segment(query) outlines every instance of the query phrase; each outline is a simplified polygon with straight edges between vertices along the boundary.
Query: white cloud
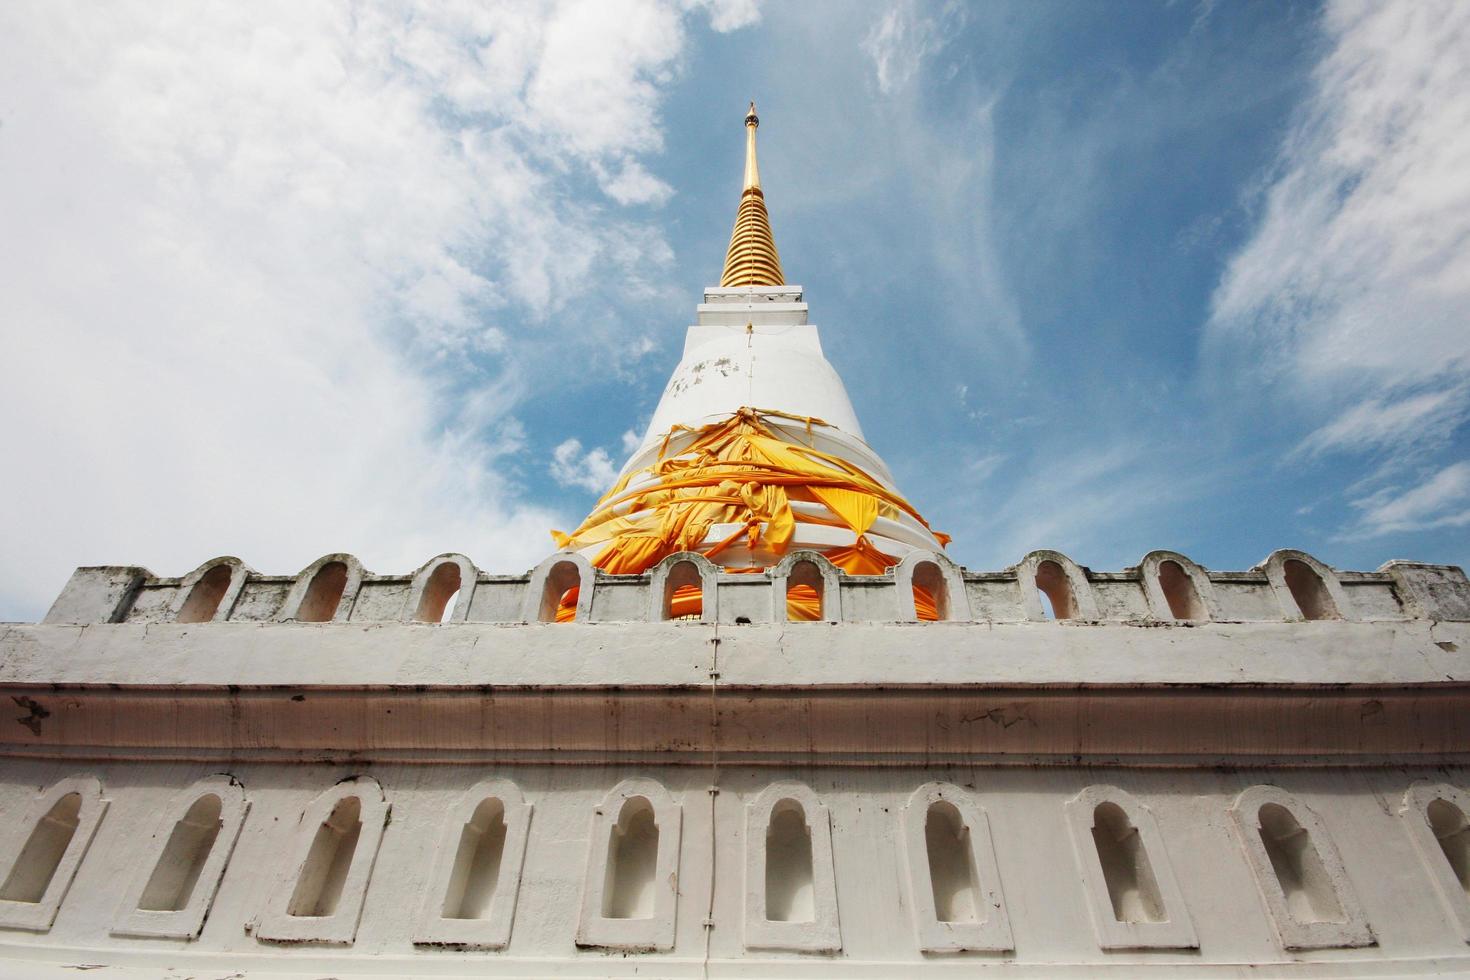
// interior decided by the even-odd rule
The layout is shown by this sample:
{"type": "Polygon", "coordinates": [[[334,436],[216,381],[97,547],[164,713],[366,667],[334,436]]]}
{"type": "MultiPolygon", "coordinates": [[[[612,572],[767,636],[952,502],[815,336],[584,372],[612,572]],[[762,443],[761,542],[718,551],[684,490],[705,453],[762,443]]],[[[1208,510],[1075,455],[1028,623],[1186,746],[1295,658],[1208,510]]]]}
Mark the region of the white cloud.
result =
{"type": "Polygon", "coordinates": [[[1373,398],[1358,403],[1313,432],[1298,446],[1293,455],[1319,456],[1334,451],[1385,450],[1397,454],[1406,447],[1443,442],[1470,417],[1470,401],[1467,397],[1467,387],[1463,385],[1390,400],[1373,398]]]}
{"type": "Polygon", "coordinates": [[[910,0],[890,6],[872,27],[861,43],[862,50],[872,59],[875,78],[880,91],[885,95],[903,87],[917,74],[925,58],[940,51],[952,36],[962,28],[965,19],[963,7],[949,2],[934,17],[921,14],[918,4],[910,0]]]}
{"type": "Polygon", "coordinates": [[[1257,346],[1280,371],[1317,387],[1399,385],[1464,374],[1470,366],[1470,331],[1464,327],[1470,304],[1470,98],[1470,7],[1452,0],[1395,4],[1334,3],[1326,10],[1324,26],[1334,47],[1316,70],[1313,93],[1298,126],[1283,146],[1279,174],[1265,195],[1263,222],[1245,248],[1233,259],[1214,298],[1214,329],[1257,346]]]}
{"type": "MultiPolygon", "coordinates": [[[[1338,1],[1322,14],[1329,50],[1315,70],[1312,90],[1262,197],[1262,221],[1253,236],[1231,262],[1215,294],[1209,340],[1220,363],[1249,366],[1278,394],[1322,419],[1292,455],[1312,457],[1339,452],[1387,454],[1388,460],[1368,482],[1377,484],[1423,465],[1426,456],[1443,451],[1470,414],[1470,123],[1470,6],[1449,0],[1387,4],[1338,1]]],[[[1361,510],[1362,531],[1432,526],[1426,519],[1404,517],[1396,507],[1421,499],[1408,494],[1395,503],[1372,503],[1361,510]]]]}
{"type": "Polygon", "coordinates": [[[755,25],[761,21],[760,0],[685,0],[686,6],[692,9],[705,7],[709,14],[711,28],[717,32],[726,33],[755,25]]]}
{"type": "Polygon", "coordinates": [[[136,562],[176,575],[214,554],[232,551],[266,572],[293,571],[328,550],[352,550],[377,570],[409,569],[436,551],[461,550],[496,571],[528,567],[551,547],[547,530],[565,519],[524,501],[515,473],[524,438],[513,413],[528,391],[548,390],[525,366],[584,342],[585,319],[549,315],[615,281],[654,290],[673,257],[660,232],[602,201],[576,198],[577,183],[612,172],[611,204],[655,201],[661,191],[638,157],[661,146],[658,103],[685,50],[684,24],[674,3],[629,0],[619,3],[467,4],[418,9],[389,2],[176,7],[150,4],[0,6],[0,60],[11,80],[0,107],[0,294],[6,298],[0,325],[0,417],[6,418],[8,478],[0,486],[0,618],[39,616],[75,564],[136,562]]]}
{"type": "Polygon", "coordinates": [[[563,486],[579,487],[601,495],[613,486],[619,472],[606,450],[598,446],[584,452],[581,442],[575,438],[569,438],[555,448],[549,470],[554,479],[563,486]]]}
{"type": "Polygon", "coordinates": [[[1004,453],[992,452],[971,459],[966,462],[964,468],[967,479],[971,482],[976,484],[986,481],[1008,459],[1008,455],[1004,453]]]}
{"type": "Polygon", "coordinates": [[[599,184],[604,193],[622,205],[646,204],[660,206],[666,202],[673,192],[669,185],[652,175],[636,160],[624,160],[614,174],[603,170],[599,172],[599,184]]]}
{"type": "Polygon", "coordinates": [[[626,454],[631,454],[639,448],[643,439],[638,433],[630,429],[624,431],[621,437],[622,450],[626,454]]]}
{"type": "Polygon", "coordinates": [[[1382,491],[1354,504],[1362,510],[1361,521],[1356,533],[1360,536],[1375,536],[1394,532],[1470,526],[1470,462],[1458,462],[1440,469],[1419,485],[1407,490],[1391,489],[1382,491]]]}

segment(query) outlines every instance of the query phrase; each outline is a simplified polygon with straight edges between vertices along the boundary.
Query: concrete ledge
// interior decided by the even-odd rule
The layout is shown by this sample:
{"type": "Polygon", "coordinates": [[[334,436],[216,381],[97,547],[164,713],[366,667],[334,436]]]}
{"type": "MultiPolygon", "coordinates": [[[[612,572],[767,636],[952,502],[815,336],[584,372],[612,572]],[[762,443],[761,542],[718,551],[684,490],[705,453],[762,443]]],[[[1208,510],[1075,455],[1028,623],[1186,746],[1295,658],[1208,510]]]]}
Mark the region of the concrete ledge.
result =
{"type": "Polygon", "coordinates": [[[1399,622],[1225,623],[1194,626],[1110,623],[803,623],[728,627],[696,623],[542,624],[280,624],[234,623],[63,626],[21,625],[0,628],[0,685],[252,686],[541,688],[708,687],[714,672],[722,685],[765,687],[1121,685],[1434,684],[1470,680],[1470,623],[1399,622]]]}

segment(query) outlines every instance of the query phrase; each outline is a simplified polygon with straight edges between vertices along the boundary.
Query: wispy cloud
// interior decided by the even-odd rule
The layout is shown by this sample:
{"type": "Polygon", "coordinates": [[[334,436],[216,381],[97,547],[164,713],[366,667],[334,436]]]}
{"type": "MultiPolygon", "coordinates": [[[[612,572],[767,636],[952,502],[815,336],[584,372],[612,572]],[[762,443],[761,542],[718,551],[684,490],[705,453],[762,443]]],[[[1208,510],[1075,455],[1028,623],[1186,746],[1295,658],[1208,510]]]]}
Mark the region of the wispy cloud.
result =
{"type": "MultiPolygon", "coordinates": [[[[1470,415],[1470,129],[1470,7],[1450,0],[1415,4],[1329,3],[1322,23],[1331,47],[1314,74],[1313,90],[1262,197],[1262,219],[1257,231],[1231,262],[1214,297],[1209,336],[1217,351],[1235,350],[1281,398],[1308,405],[1323,421],[1296,447],[1296,458],[1317,458],[1333,452],[1388,454],[1379,476],[1389,478],[1420,466],[1424,452],[1444,447],[1470,415]]],[[[1449,491],[1460,470],[1450,465],[1428,482],[1388,503],[1373,496],[1358,516],[1366,532],[1435,526],[1427,508],[1449,491]]]]}
{"type": "Polygon", "coordinates": [[[1408,489],[1388,488],[1353,504],[1361,510],[1360,522],[1352,535],[1369,537],[1402,531],[1414,531],[1445,527],[1470,527],[1470,462],[1459,462],[1439,469],[1418,485],[1408,489]]]}
{"type": "Polygon", "coordinates": [[[860,46],[872,61],[875,81],[884,95],[906,86],[918,73],[925,59],[943,49],[946,43],[962,28],[965,18],[965,10],[956,3],[947,3],[935,13],[911,0],[904,0],[890,7],[874,24],[860,46]]]}
{"type": "Polygon", "coordinates": [[[1266,192],[1262,225],[1230,265],[1214,301],[1214,329],[1253,340],[1280,357],[1275,366],[1313,385],[1384,383],[1398,385],[1465,371],[1470,364],[1470,333],[1464,326],[1470,303],[1470,101],[1462,97],[1470,86],[1470,7],[1451,1],[1402,4],[1332,4],[1324,22],[1334,46],[1317,70],[1315,91],[1299,125],[1283,147],[1279,176],[1266,192]]]}
{"type": "MultiPolygon", "coordinates": [[[[659,229],[622,205],[658,204],[669,192],[646,162],[663,144],[658,108],[687,48],[689,21],[677,1],[625,0],[615,3],[494,4],[410,9],[393,3],[177,7],[139,2],[98,7],[47,4],[0,7],[0,64],[26,83],[9,87],[0,124],[0,292],[3,296],[0,416],[9,420],[8,460],[23,478],[0,482],[0,618],[38,616],[75,564],[137,562],[174,574],[227,550],[268,571],[293,570],[328,550],[355,550],[374,568],[410,568],[435,551],[464,550],[490,569],[528,567],[551,546],[545,530],[565,521],[527,498],[517,476],[525,441],[516,414],[528,392],[548,390],[535,371],[601,347],[590,316],[557,316],[616,281],[619,296],[635,298],[664,287],[673,256],[659,229]]],[[[754,19],[750,4],[703,4],[722,30],[754,19]]]]}
{"type": "Polygon", "coordinates": [[[1333,452],[1359,452],[1377,450],[1398,454],[1412,447],[1441,444],[1470,417],[1470,386],[1458,385],[1395,399],[1370,398],[1347,409],[1304,439],[1293,452],[1293,456],[1321,456],[1333,452]]]}

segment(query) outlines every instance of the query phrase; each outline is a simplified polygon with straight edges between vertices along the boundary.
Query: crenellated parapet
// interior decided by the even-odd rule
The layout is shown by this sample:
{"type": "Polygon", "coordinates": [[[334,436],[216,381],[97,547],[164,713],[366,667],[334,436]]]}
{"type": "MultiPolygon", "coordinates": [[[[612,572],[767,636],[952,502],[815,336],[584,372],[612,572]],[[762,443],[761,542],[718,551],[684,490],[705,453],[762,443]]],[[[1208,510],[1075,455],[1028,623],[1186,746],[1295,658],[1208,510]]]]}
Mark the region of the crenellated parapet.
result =
{"type": "Polygon", "coordinates": [[[882,575],[847,575],[816,552],[795,550],[764,572],[732,575],[697,553],[673,554],[643,575],[606,575],[574,553],[556,553],[523,575],[488,575],[463,554],[439,554],[408,574],[376,575],[350,554],[326,554],[294,576],[265,575],[228,556],[171,579],[134,567],[79,568],[43,623],[0,626],[0,917],[0,956],[19,976],[60,976],[61,964],[128,961],[143,974],[225,975],[240,962],[284,962],[301,975],[703,976],[914,976],[929,968],[1071,976],[1239,976],[1241,962],[1267,963],[1278,976],[1466,974],[1470,750],[1470,584],[1459,567],[1393,562],[1374,572],[1338,571],[1299,551],[1278,551],[1249,571],[1214,572],[1175,552],[1153,551],[1127,570],[1096,573],[1056,551],[1035,551],[1003,571],[970,572],[938,553],[912,552],[882,575]],[[818,596],[821,621],[788,621],[788,588],[818,596]],[[676,593],[698,588],[702,608],[671,619],[676,593]],[[918,620],[918,590],[934,601],[941,622],[918,620]]]}
{"type": "Polygon", "coordinates": [[[321,623],[526,624],[554,622],[562,597],[576,588],[575,623],[655,622],[670,619],[672,592],[683,584],[702,588],[703,606],[696,620],[733,626],[785,621],[787,587],[811,585],[822,597],[823,622],[916,622],[915,588],[936,599],[942,621],[981,623],[1034,622],[1169,624],[1335,621],[1470,621],[1470,583],[1460,567],[1393,561],[1372,572],[1339,571],[1301,551],[1279,550],[1248,571],[1215,571],[1168,550],[1149,552],[1137,565],[1117,572],[1095,572],[1054,551],[1041,550],[998,572],[970,572],[938,553],[913,552],[881,576],[848,575],[816,552],[795,552],[770,570],[738,574],[725,572],[698,554],[672,555],[643,575],[611,575],[593,567],[578,554],[557,553],[523,575],[489,575],[462,554],[441,554],[408,574],[374,574],[349,554],[327,554],[293,576],[263,575],[234,557],[214,558],[181,577],[162,577],[136,566],[79,567],[42,622],[48,624],[275,622],[321,623]]]}

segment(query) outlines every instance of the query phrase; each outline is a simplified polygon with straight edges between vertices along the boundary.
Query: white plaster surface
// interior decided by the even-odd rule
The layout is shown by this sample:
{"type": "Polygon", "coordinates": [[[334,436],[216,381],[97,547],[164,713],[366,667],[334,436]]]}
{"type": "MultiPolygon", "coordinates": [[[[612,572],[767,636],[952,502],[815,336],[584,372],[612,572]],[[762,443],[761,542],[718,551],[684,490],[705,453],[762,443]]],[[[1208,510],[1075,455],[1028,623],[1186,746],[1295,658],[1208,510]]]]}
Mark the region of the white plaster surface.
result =
{"type": "MultiPolygon", "coordinates": [[[[0,974],[74,976],[76,964],[105,964],[87,976],[174,975],[700,976],[705,968],[705,926],[713,886],[708,966],[711,976],[911,976],[917,971],[962,974],[998,970],[1007,975],[1239,977],[1243,962],[1270,976],[1448,976],[1470,969],[1470,957],[1456,923],[1446,916],[1397,815],[1381,805],[1430,772],[1462,787],[1470,777],[1465,769],[1111,770],[1107,779],[1151,808],[1174,861],[1180,892],[1198,928],[1198,951],[1106,952],[1098,948],[1068,843],[1065,801],[1097,778],[1087,766],[997,770],[970,765],[915,770],[804,769],[800,777],[830,812],[836,905],[843,929],[840,954],[744,950],[743,833],[747,805],[793,771],[755,767],[723,768],[713,806],[685,807],[676,934],[669,952],[623,956],[575,946],[576,924],[593,810],[619,780],[634,775],[656,780],[674,795],[704,801],[712,771],[702,767],[505,767],[495,775],[513,780],[538,811],[530,830],[513,933],[504,952],[415,947],[412,914],[430,878],[446,811],[491,769],[475,766],[239,766],[233,774],[246,785],[253,806],[201,937],[195,943],[110,936],[108,923],[127,884],[153,855],[137,846],[156,817],[158,802],[207,772],[203,765],[98,761],[93,768],[114,803],[48,936],[0,931],[0,974]],[[242,928],[266,902],[272,873],[288,861],[298,813],[336,779],[364,772],[378,778],[393,809],[367,892],[357,936],[349,948],[261,944],[242,928]],[[999,876],[1014,935],[1014,954],[962,953],[926,958],[913,934],[898,838],[904,803],[932,777],[970,792],[989,815],[999,876]],[[1317,811],[1338,846],[1379,944],[1370,947],[1287,953],[1276,937],[1227,813],[1236,793],[1268,778],[1317,811]]],[[[11,761],[0,794],[4,809],[64,771],[51,763],[11,761]]]]}

